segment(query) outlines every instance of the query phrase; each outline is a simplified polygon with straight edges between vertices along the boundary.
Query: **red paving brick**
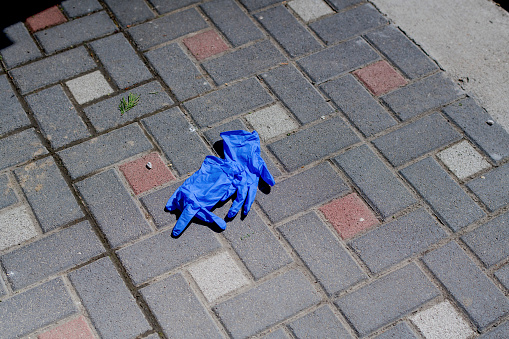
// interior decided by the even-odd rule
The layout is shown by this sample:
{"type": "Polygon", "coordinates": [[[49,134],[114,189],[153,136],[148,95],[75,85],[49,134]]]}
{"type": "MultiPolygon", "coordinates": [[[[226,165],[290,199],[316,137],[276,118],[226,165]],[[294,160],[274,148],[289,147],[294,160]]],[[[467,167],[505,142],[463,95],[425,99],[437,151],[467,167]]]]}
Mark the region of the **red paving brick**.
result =
{"type": "Polygon", "coordinates": [[[407,82],[387,61],[383,60],[353,72],[359,80],[363,82],[368,89],[375,95],[378,96],[388,92],[398,87],[405,85],[407,82]]]}
{"type": "Polygon", "coordinates": [[[196,58],[197,60],[201,60],[222,52],[228,49],[228,47],[226,44],[217,33],[217,32],[213,30],[208,31],[185,39],[183,41],[186,46],[190,51],[196,58]]]}
{"type": "Polygon", "coordinates": [[[33,32],[68,21],[56,5],[51,7],[32,16],[26,19],[26,23],[33,32]]]}
{"type": "Polygon", "coordinates": [[[136,195],[144,192],[172,180],[176,180],[176,179],[157,153],[152,153],[142,158],[122,165],[121,164],[120,170],[123,174],[136,195]],[[146,165],[150,161],[153,167],[149,170],[146,165]]]}
{"type": "Polygon", "coordinates": [[[357,194],[353,193],[339,199],[337,199],[328,204],[321,207],[320,210],[337,231],[343,239],[351,238],[358,233],[375,225],[379,222],[371,210],[357,194]]]}
{"type": "Polygon", "coordinates": [[[43,333],[38,336],[38,339],[96,339],[92,332],[88,324],[83,316],[80,317],[72,320],[48,331],[43,333]]]}

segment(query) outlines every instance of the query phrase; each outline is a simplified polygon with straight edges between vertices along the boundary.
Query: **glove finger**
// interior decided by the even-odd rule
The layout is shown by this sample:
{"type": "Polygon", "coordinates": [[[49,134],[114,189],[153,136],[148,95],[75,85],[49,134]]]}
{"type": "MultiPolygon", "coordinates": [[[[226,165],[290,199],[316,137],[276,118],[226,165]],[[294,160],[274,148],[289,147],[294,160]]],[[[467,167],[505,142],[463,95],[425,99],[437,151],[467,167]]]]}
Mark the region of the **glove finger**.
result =
{"type": "Polygon", "coordinates": [[[227,216],[229,218],[233,218],[239,211],[244,203],[245,200],[248,193],[248,190],[243,187],[242,187],[238,189],[236,198],[233,202],[232,205],[229,210],[227,216]]]}
{"type": "Polygon", "coordinates": [[[203,210],[203,212],[207,214],[209,218],[213,220],[222,230],[225,230],[226,226],[226,222],[224,220],[213,213],[207,210],[203,210]]]}
{"type": "Polygon", "coordinates": [[[181,234],[182,232],[187,226],[191,220],[199,210],[199,209],[194,208],[190,205],[187,205],[182,212],[176,224],[173,229],[172,234],[175,237],[181,234]]]}
{"type": "Polygon", "coordinates": [[[255,199],[257,191],[258,185],[258,180],[256,180],[256,182],[249,186],[249,189],[247,194],[246,201],[244,207],[244,214],[246,215],[248,214],[255,199]]]}
{"type": "Polygon", "coordinates": [[[260,158],[262,166],[261,167],[260,172],[260,176],[265,182],[271,186],[274,186],[275,182],[274,178],[273,177],[269,171],[267,167],[265,162],[260,158]]]}

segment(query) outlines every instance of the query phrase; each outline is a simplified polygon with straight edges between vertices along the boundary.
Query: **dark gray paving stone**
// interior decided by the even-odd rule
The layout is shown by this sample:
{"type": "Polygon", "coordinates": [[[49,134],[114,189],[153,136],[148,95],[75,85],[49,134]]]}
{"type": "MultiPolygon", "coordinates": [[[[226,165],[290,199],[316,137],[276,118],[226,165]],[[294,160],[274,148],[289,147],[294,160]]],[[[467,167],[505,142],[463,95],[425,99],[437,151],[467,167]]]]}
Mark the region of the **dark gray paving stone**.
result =
{"type": "Polygon", "coordinates": [[[24,110],[20,104],[8,80],[6,75],[0,75],[0,102],[3,102],[0,106],[0,115],[2,118],[2,122],[0,125],[0,135],[30,124],[30,122],[24,110]]]}
{"type": "Polygon", "coordinates": [[[72,18],[80,16],[85,15],[92,12],[103,9],[100,3],[96,0],[67,0],[61,2],[61,5],[67,15],[72,18]]]}
{"type": "Polygon", "coordinates": [[[35,35],[47,53],[52,53],[74,45],[80,44],[85,41],[97,38],[115,32],[117,28],[106,12],[102,11],[61,24],[35,33],[35,35]]]}
{"type": "Polygon", "coordinates": [[[333,117],[321,123],[295,133],[268,145],[269,150],[278,158],[288,171],[293,171],[303,166],[313,162],[349,146],[360,141],[356,134],[352,131],[340,117],[333,117]]]}
{"type": "Polygon", "coordinates": [[[92,229],[88,221],[85,221],[60,231],[42,239],[4,255],[0,258],[6,271],[16,272],[16,274],[7,276],[14,290],[18,290],[45,278],[71,268],[88,260],[104,252],[104,248],[92,229]]]}
{"type": "Polygon", "coordinates": [[[78,115],[75,108],[59,84],[31,95],[25,97],[44,135],[50,142],[53,148],[59,148],[77,140],[90,136],[90,134],[84,122],[78,115]]]}
{"type": "Polygon", "coordinates": [[[216,306],[213,308],[230,334],[234,338],[242,338],[253,335],[319,302],[321,298],[313,286],[300,271],[295,270],[291,270],[261,284],[216,306]]]}
{"type": "Polygon", "coordinates": [[[59,152],[58,155],[60,156],[72,179],[75,179],[86,174],[115,163],[122,160],[153,148],[152,144],[148,140],[141,129],[137,124],[132,124],[116,130],[115,130],[80,144],[74,146],[59,152]]]}
{"type": "Polygon", "coordinates": [[[378,279],[367,285],[336,300],[335,302],[350,323],[361,336],[367,335],[381,327],[391,323],[408,314],[421,305],[440,295],[439,290],[433,285],[419,268],[413,263],[404,267],[383,277],[378,279]]]}
{"type": "Polygon", "coordinates": [[[486,215],[482,210],[462,189],[433,158],[429,157],[403,169],[400,172],[419,193],[430,206],[440,219],[455,232],[469,225],[486,215]]]}
{"type": "Polygon", "coordinates": [[[201,8],[233,46],[237,47],[251,41],[264,38],[264,34],[260,30],[242,10],[238,6],[233,0],[213,0],[200,5],[201,8]]]}
{"type": "Polygon", "coordinates": [[[397,124],[395,120],[350,73],[348,75],[332,81],[324,83],[320,87],[333,101],[356,127],[367,137],[371,136],[388,128],[397,124]]]}
{"type": "Polygon", "coordinates": [[[109,257],[104,257],[69,274],[69,277],[90,317],[94,326],[101,337],[107,339],[109,338],[114,339],[120,337],[135,337],[151,329],[149,324],[143,315],[134,298],[126,286],[109,257]]]}
{"type": "Polygon", "coordinates": [[[199,169],[203,161],[207,155],[211,155],[210,151],[203,142],[198,134],[185,118],[180,108],[175,107],[142,120],[142,122],[149,132],[154,138],[172,164],[172,167],[181,175],[185,175],[193,172],[199,169]]]}
{"type": "Polygon", "coordinates": [[[7,39],[8,39],[13,43],[0,50],[0,52],[3,61],[8,69],[29,61],[33,60],[42,56],[42,55],[26,28],[22,22],[19,22],[3,29],[3,33],[7,39]]]}
{"type": "Polygon", "coordinates": [[[240,1],[248,10],[249,11],[254,11],[268,6],[274,4],[282,2],[282,0],[240,0],[240,1]]]}
{"type": "Polygon", "coordinates": [[[120,88],[126,88],[148,79],[152,78],[152,75],[145,65],[138,56],[132,46],[123,35],[119,33],[91,42],[90,45],[106,69],[108,73],[118,86],[120,88]]]}
{"type": "Polygon", "coordinates": [[[482,201],[487,206],[489,211],[494,211],[508,204],[509,204],[509,190],[507,189],[509,186],[509,163],[508,163],[500,167],[494,169],[480,177],[470,181],[467,185],[482,201]]]}
{"type": "Polygon", "coordinates": [[[138,23],[153,18],[154,14],[143,0],[105,0],[105,2],[111,10],[120,24],[124,27],[138,23]]]}
{"type": "Polygon", "coordinates": [[[47,85],[72,77],[92,69],[96,67],[95,62],[84,47],[82,46],[51,56],[50,56],[27,65],[11,70],[10,73],[14,79],[22,94],[25,94],[47,85]]]}
{"type": "Polygon", "coordinates": [[[185,35],[209,27],[206,22],[194,8],[164,16],[128,29],[129,34],[131,35],[140,49],[144,50],[167,41],[173,40],[185,35]]]}
{"type": "Polygon", "coordinates": [[[179,9],[190,5],[199,2],[199,0],[181,0],[177,1],[173,0],[149,0],[159,13],[165,13],[179,9]]]}
{"type": "Polygon", "coordinates": [[[173,184],[168,187],[162,188],[147,195],[139,199],[143,205],[147,210],[152,217],[157,228],[161,228],[174,225],[176,221],[176,216],[170,213],[165,210],[165,205],[168,200],[176,189],[182,184],[182,182],[178,182],[173,184]]]}
{"type": "Polygon", "coordinates": [[[399,129],[373,140],[374,145],[380,150],[393,166],[400,166],[411,160],[416,158],[436,149],[447,145],[461,139],[461,135],[438,113],[433,113],[399,129]]]}
{"type": "Polygon", "coordinates": [[[18,200],[12,188],[13,184],[11,183],[7,174],[3,174],[1,175],[0,176],[0,209],[7,207],[14,204],[18,202],[18,200]]]}
{"type": "Polygon", "coordinates": [[[6,168],[29,160],[37,156],[47,154],[48,152],[39,139],[34,129],[30,128],[16,134],[0,139],[0,171],[6,168]]]}
{"type": "Polygon", "coordinates": [[[405,86],[390,93],[379,97],[389,108],[397,114],[400,119],[405,120],[413,117],[430,110],[447,104],[464,94],[462,90],[450,80],[442,73],[438,73],[426,78],[405,86]]]}
{"type": "Polygon", "coordinates": [[[509,290],[509,265],[506,264],[506,265],[494,272],[494,274],[499,281],[505,286],[505,288],[509,290]]]}
{"type": "Polygon", "coordinates": [[[271,221],[275,223],[287,217],[316,205],[327,201],[341,194],[348,192],[350,189],[328,163],[322,163],[317,166],[277,183],[268,195],[259,194],[256,199],[271,221]]]}
{"type": "Polygon", "coordinates": [[[200,127],[205,127],[230,117],[242,114],[272,102],[273,100],[255,77],[235,84],[207,94],[198,98],[192,99],[183,105],[200,127]]]}
{"type": "Polygon", "coordinates": [[[482,108],[475,103],[474,99],[467,98],[452,104],[444,108],[443,112],[457,124],[468,136],[474,143],[478,146],[497,164],[509,157],[509,133],[500,125],[493,120],[489,114],[485,112],[482,108]],[[493,121],[492,126],[487,123],[488,119],[493,121]]]}
{"type": "Polygon", "coordinates": [[[374,338],[376,339],[419,339],[418,335],[414,332],[406,322],[401,322],[399,323],[388,330],[374,338]]]}
{"type": "Polygon", "coordinates": [[[87,205],[104,234],[112,247],[116,247],[138,238],[141,236],[150,232],[150,228],[146,220],[139,209],[133,201],[128,191],[123,185],[113,169],[107,171],[88,178],[76,184],[87,205]]]}
{"type": "Polygon", "coordinates": [[[145,54],[147,58],[171,90],[180,102],[192,97],[196,96],[209,90],[212,88],[208,82],[201,73],[196,66],[182,50],[177,43],[174,43],[148,52],[145,54]]]}
{"type": "Polygon", "coordinates": [[[312,312],[288,324],[288,326],[296,337],[300,339],[310,338],[353,338],[344,327],[328,305],[325,305],[312,312]]]}
{"type": "Polygon", "coordinates": [[[350,242],[350,245],[365,263],[372,272],[378,273],[412,256],[425,250],[431,245],[437,242],[447,236],[446,232],[441,228],[437,221],[430,216],[424,209],[419,209],[384,225],[380,226],[350,242]]]}
{"type": "Polygon", "coordinates": [[[367,278],[365,274],[344,247],[332,233],[314,213],[309,213],[296,220],[290,222],[279,227],[280,231],[306,265],[324,288],[327,293],[331,295],[344,290],[353,285],[367,278]]]}
{"type": "Polygon", "coordinates": [[[3,278],[2,280],[0,276],[0,297],[1,297],[7,294],[7,289],[3,280],[3,278]]]}
{"type": "Polygon", "coordinates": [[[343,73],[348,72],[379,59],[379,55],[361,38],[354,38],[356,39],[341,43],[305,57],[297,61],[302,68],[310,77],[314,82],[321,83],[343,73]]]}
{"type": "Polygon", "coordinates": [[[504,323],[495,327],[486,333],[478,337],[478,339],[504,339],[509,337],[509,322],[505,321],[504,323]]]}
{"type": "Polygon", "coordinates": [[[141,289],[140,291],[162,328],[164,332],[168,337],[183,338],[223,338],[219,329],[191,289],[188,282],[180,274],[176,274],[141,289]]]}
{"type": "Polygon", "coordinates": [[[187,230],[177,239],[172,238],[170,229],[117,251],[118,256],[135,284],[138,285],[150,279],[174,269],[186,263],[196,259],[221,247],[221,245],[208,227],[199,224],[191,223],[187,230]]]}
{"type": "Polygon", "coordinates": [[[291,339],[289,335],[281,328],[269,333],[262,338],[264,339],[291,339]]]}
{"type": "Polygon", "coordinates": [[[481,331],[495,321],[509,312],[509,300],[480,269],[471,260],[456,242],[452,241],[446,245],[427,254],[422,258],[425,264],[449,291],[455,299],[468,314],[477,328],[481,331]]]}
{"type": "Polygon", "coordinates": [[[439,69],[437,65],[421,50],[399,30],[394,26],[388,25],[380,29],[366,34],[366,38],[399,69],[404,75],[410,79],[416,79],[424,76],[439,69]]]}
{"type": "Polygon", "coordinates": [[[338,10],[339,11],[346,8],[354,5],[364,1],[365,0],[328,0],[328,2],[332,4],[334,8],[338,10]]]}

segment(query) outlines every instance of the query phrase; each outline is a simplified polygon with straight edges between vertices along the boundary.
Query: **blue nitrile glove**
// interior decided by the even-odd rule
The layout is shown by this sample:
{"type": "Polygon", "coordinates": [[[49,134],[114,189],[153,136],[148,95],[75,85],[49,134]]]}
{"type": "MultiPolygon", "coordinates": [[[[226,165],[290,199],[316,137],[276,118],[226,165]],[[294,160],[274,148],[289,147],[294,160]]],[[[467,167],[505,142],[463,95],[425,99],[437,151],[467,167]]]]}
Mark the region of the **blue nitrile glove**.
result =
{"type": "Polygon", "coordinates": [[[275,184],[274,179],[267,168],[266,163],[260,155],[260,141],[258,133],[254,130],[252,133],[241,130],[227,131],[220,134],[224,141],[224,152],[226,160],[231,160],[240,164],[245,167],[246,173],[246,181],[234,181],[234,185],[237,189],[237,196],[228,213],[228,218],[233,218],[238,212],[244,203],[244,214],[247,215],[255,199],[258,187],[259,178],[261,177],[266,183],[272,186],[275,184]]]}

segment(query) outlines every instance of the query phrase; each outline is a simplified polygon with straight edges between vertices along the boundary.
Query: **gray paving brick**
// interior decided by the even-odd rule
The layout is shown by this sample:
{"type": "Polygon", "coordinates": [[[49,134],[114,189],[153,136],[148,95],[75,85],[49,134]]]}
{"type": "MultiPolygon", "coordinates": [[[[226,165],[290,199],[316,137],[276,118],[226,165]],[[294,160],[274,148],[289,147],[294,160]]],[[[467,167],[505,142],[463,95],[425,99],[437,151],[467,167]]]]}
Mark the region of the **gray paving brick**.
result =
{"type": "Polygon", "coordinates": [[[140,201],[147,210],[152,217],[157,228],[161,228],[174,225],[176,221],[175,215],[170,213],[165,210],[165,205],[168,200],[173,193],[183,182],[178,182],[173,184],[168,187],[165,187],[160,189],[140,198],[140,201]]]}
{"type": "MultiPolygon", "coordinates": [[[[123,265],[136,285],[140,284],[152,278],[174,269],[198,258],[221,247],[221,245],[215,237],[208,227],[193,223],[184,231],[177,241],[172,238],[170,229],[117,251],[117,253],[123,265]]],[[[162,204],[166,204],[165,199],[162,204]]]]}
{"type": "Polygon", "coordinates": [[[447,145],[461,139],[461,135],[438,113],[433,113],[399,129],[373,140],[374,145],[379,149],[392,165],[399,166],[409,161],[436,149],[447,145]]]}
{"type": "Polygon", "coordinates": [[[151,328],[137,304],[135,300],[123,281],[109,257],[104,257],[69,274],[69,277],[90,317],[94,326],[102,338],[108,338],[131,337],[135,337],[151,328]]]}
{"type": "Polygon", "coordinates": [[[366,274],[359,267],[345,248],[332,233],[314,213],[309,213],[296,220],[290,222],[279,227],[280,231],[314,275],[329,295],[342,291],[355,284],[367,278],[366,274]]]}
{"type": "Polygon", "coordinates": [[[185,35],[208,27],[208,25],[205,21],[195,9],[191,8],[177,13],[164,16],[128,29],[129,34],[131,35],[140,49],[144,50],[167,41],[173,40],[185,35]]]}
{"type": "Polygon", "coordinates": [[[264,34],[260,30],[238,6],[233,0],[213,0],[200,5],[200,6],[206,14],[219,29],[223,35],[227,38],[234,47],[237,47],[251,41],[264,38],[264,34]]]}
{"type": "Polygon", "coordinates": [[[153,147],[145,136],[140,127],[136,124],[132,124],[113,131],[59,152],[58,153],[69,172],[70,176],[74,179],[99,169],[113,164],[119,161],[145,151],[152,149],[153,147]]]}
{"type": "Polygon", "coordinates": [[[343,73],[345,73],[377,60],[379,59],[379,55],[361,38],[357,38],[323,50],[305,57],[297,61],[302,68],[310,77],[314,82],[321,83],[343,73]]]}
{"type": "Polygon", "coordinates": [[[0,50],[0,54],[2,55],[2,60],[8,69],[29,61],[33,60],[42,56],[40,51],[22,22],[19,22],[3,29],[3,34],[13,43],[0,50]]]}
{"type": "Polygon", "coordinates": [[[506,265],[494,272],[494,274],[499,281],[505,286],[505,288],[509,290],[509,266],[507,263],[506,265]]]}
{"type": "Polygon", "coordinates": [[[160,339],[160,336],[156,333],[154,333],[146,337],[143,338],[147,339],[160,339]]]}
{"type": "Polygon", "coordinates": [[[0,139],[0,171],[6,168],[17,164],[22,163],[35,157],[41,155],[49,153],[40,141],[34,129],[30,128],[19,133],[0,139]]]}
{"type": "Polygon", "coordinates": [[[140,59],[131,45],[123,35],[119,33],[94,41],[90,45],[111,77],[120,88],[126,88],[153,77],[151,73],[140,59]]]}
{"type": "Polygon", "coordinates": [[[196,66],[182,50],[177,43],[174,43],[148,52],[145,54],[147,58],[171,90],[180,102],[192,97],[196,96],[209,90],[212,88],[208,82],[201,73],[196,66]]]}
{"type": "Polygon", "coordinates": [[[268,145],[269,150],[281,161],[287,170],[292,171],[331,154],[360,141],[356,135],[345,123],[340,117],[333,117],[321,123],[300,131],[268,145]]]}
{"type": "Polygon", "coordinates": [[[410,40],[394,26],[388,25],[380,29],[366,34],[366,38],[397,67],[399,68],[404,75],[410,79],[415,79],[420,78],[430,73],[439,69],[437,65],[410,40]]]}
{"type": "Polygon", "coordinates": [[[11,70],[10,73],[19,87],[22,95],[42,87],[77,75],[97,67],[95,63],[84,47],[81,46],[52,56],[51,56],[21,67],[11,70]]]}
{"type": "Polygon", "coordinates": [[[123,185],[113,169],[107,171],[88,178],[76,184],[88,207],[94,216],[99,226],[105,235],[112,247],[117,247],[150,232],[149,226],[141,212],[131,198],[130,194],[123,185]]]}
{"type": "Polygon", "coordinates": [[[120,24],[124,27],[138,23],[153,18],[154,14],[143,0],[105,0],[105,2],[111,10],[120,24]]]}
{"type": "Polygon", "coordinates": [[[241,294],[214,307],[214,310],[233,338],[242,338],[253,335],[297,313],[302,310],[315,304],[320,301],[320,296],[312,285],[301,272],[295,270],[291,270],[261,284],[241,294]],[[253,317],[254,313],[258,316],[253,317]]]}
{"type": "Polygon", "coordinates": [[[374,281],[367,285],[336,300],[337,305],[348,320],[359,334],[361,336],[366,335],[385,325],[393,322],[406,315],[421,305],[440,295],[438,290],[415,264],[412,263],[400,269],[374,281]]]}
{"type": "Polygon", "coordinates": [[[401,322],[399,323],[388,330],[374,338],[376,339],[419,339],[418,335],[414,332],[406,322],[401,322]]]}
{"type": "Polygon", "coordinates": [[[0,135],[30,124],[30,121],[27,116],[24,110],[20,104],[12,88],[7,79],[7,75],[0,75],[0,101],[3,103],[0,107],[0,115],[2,118],[2,123],[0,126],[0,135]]]}
{"type": "Polygon", "coordinates": [[[478,337],[478,339],[504,339],[509,337],[509,322],[505,321],[504,323],[495,327],[486,333],[478,337]]]}
{"type": "Polygon", "coordinates": [[[198,2],[201,0],[181,0],[177,1],[171,0],[149,0],[149,2],[153,4],[153,5],[159,13],[165,13],[173,11],[193,4],[198,2]]]}
{"type": "Polygon", "coordinates": [[[489,211],[494,211],[508,204],[509,204],[509,190],[506,188],[509,187],[509,163],[508,163],[500,167],[494,169],[480,177],[470,181],[467,185],[482,201],[487,206],[489,211]]]}
{"type": "Polygon", "coordinates": [[[4,338],[17,338],[30,333],[37,329],[67,317],[78,312],[70,297],[61,279],[55,279],[5,300],[0,303],[0,331],[4,338]]]}
{"type": "Polygon", "coordinates": [[[430,206],[440,219],[455,232],[467,226],[485,216],[485,214],[482,210],[461,188],[433,158],[428,157],[400,171],[401,173],[419,193],[430,206]]]}
{"type": "Polygon", "coordinates": [[[248,10],[249,11],[254,11],[268,6],[274,4],[282,2],[282,0],[240,0],[240,1],[248,10]]]}
{"type": "Polygon", "coordinates": [[[72,18],[80,16],[85,15],[92,12],[103,9],[100,3],[96,0],[67,0],[61,2],[61,5],[67,15],[72,18]]]}
{"type": "Polygon", "coordinates": [[[422,258],[425,264],[449,291],[455,299],[468,314],[480,331],[484,330],[490,324],[509,312],[509,300],[494,284],[471,260],[456,242],[452,241],[446,245],[427,254],[422,258]]]}
{"type": "Polygon", "coordinates": [[[482,108],[475,103],[474,99],[470,98],[466,98],[458,102],[451,104],[443,109],[444,113],[456,123],[468,136],[474,143],[478,146],[497,164],[509,157],[509,133],[500,125],[494,121],[492,125],[488,125],[487,121],[492,119],[489,114],[485,112],[482,108]]]}
{"type": "Polygon", "coordinates": [[[278,329],[269,333],[262,338],[264,339],[291,339],[289,335],[281,328],[278,329]]]}
{"type": "Polygon", "coordinates": [[[78,115],[73,105],[59,84],[26,97],[26,99],[44,135],[50,141],[52,148],[59,148],[67,144],[86,137],[91,136],[85,124],[78,115]]]}
{"type": "Polygon", "coordinates": [[[397,124],[395,120],[350,73],[348,75],[332,81],[324,83],[320,87],[334,102],[355,126],[367,137],[371,136],[388,128],[397,124]]]}
{"type": "Polygon", "coordinates": [[[275,223],[287,217],[318,204],[325,202],[337,196],[350,190],[338,174],[332,168],[328,163],[321,163],[315,167],[293,176],[276,184],[268,195],[262,194],[257,194],[257,201],[268,216],[271,221],[275,223]]]}
{"type": "Polygon", "coordinates": [[[430,110],[446,104],[456,99],[463,94],[463,91],[442,73],[438,73],[424,79],[408,85],[380,97],[381,100],[393,111],[397,114],[400,119],[405,120],[413,117],[430,110]]]}
{"type": "Polygon", "coordinates": [[[93,39],[115,32],[117,28],[106,12],[102,11],[55,26],[35,33],[35,35],[47,53],[52,53],[83,42],[89,40],[93,39]]]}
{"type": "Polygon", "coordinates": [[[324,305],[317,309],[317,310],[289,323],[288,326],[296,337],[300,339],[311,338],[353,338],[344,327],[328,305],[324,305]]]}
{"type": "Polygon", "coordinates": [[[0,176],[0,209],[7,207],[14,204],[18,202],[18,200],[12,188],[12,183],[11,183],[7,174],[3,174],[1,175],[0,176]]]}
{"type": "Polygon", "coordinates": [[[205,127],[230,117],[245,113],[272,102],[273,100],[270,96],[255,78],[249,79],[207,94],[184,103],[184,106],[200,127],[205,127]]]}
{"type": "Polygon", "coordinates": [[[333,6],[335,8],[339,11],[346,8],[354,5],[359,3],[363,1],[364,0],[328,0],[333,6]]]}
{"type": "Polygon", "coordinates": [[[7,289],[4,282],[2,278],[0,276],[0,297],[1,297],[7,294],[7,289]]]}
{"type": "Polygon", "coordinates": [[[176,274],[141,289],[140,291],[151,309],[166,335],[169,337],[182,338],[223,338],[219,329],[191,289],[188,282],[180,274],[176,274]]]}

